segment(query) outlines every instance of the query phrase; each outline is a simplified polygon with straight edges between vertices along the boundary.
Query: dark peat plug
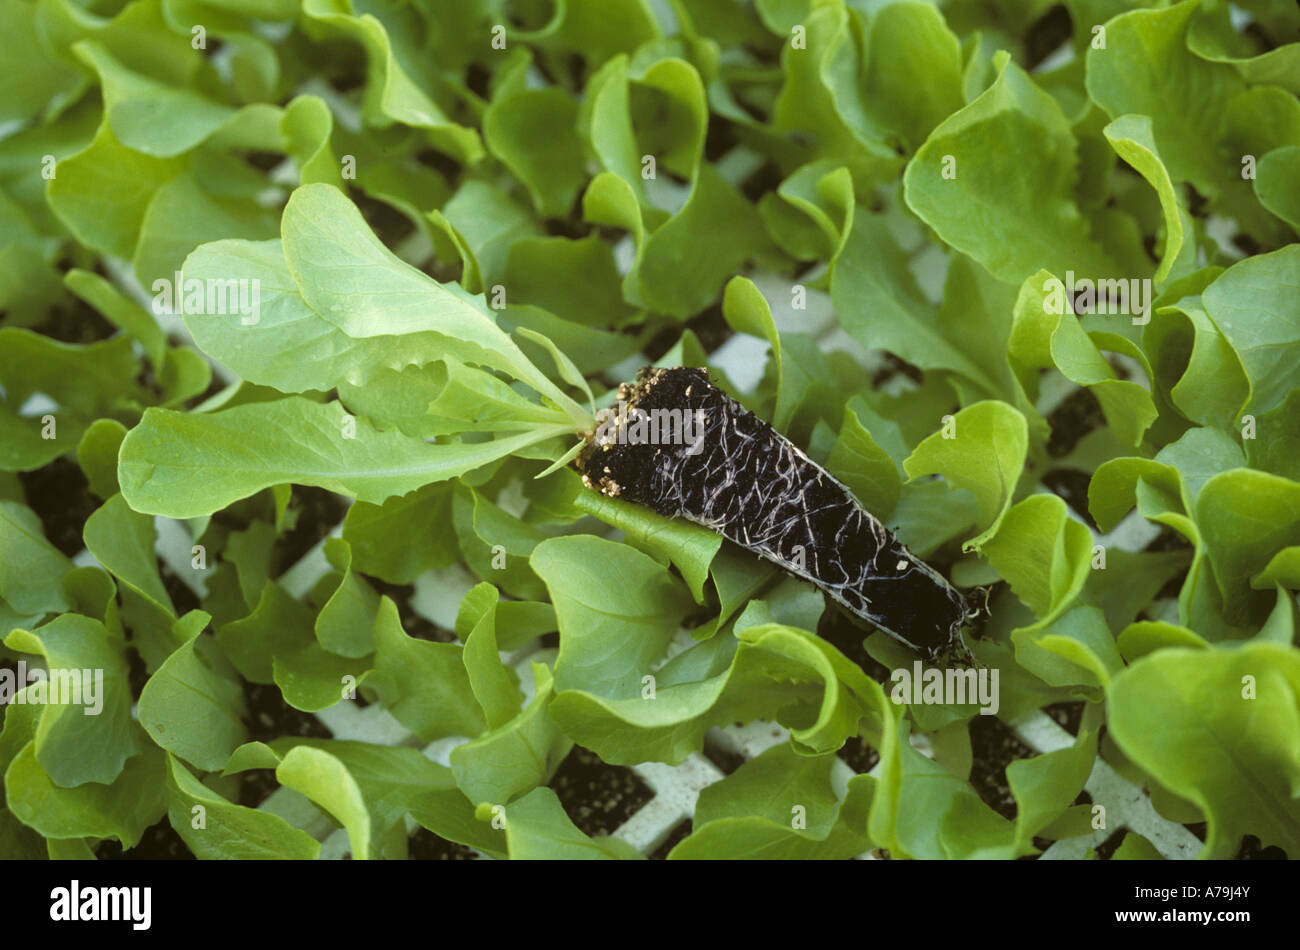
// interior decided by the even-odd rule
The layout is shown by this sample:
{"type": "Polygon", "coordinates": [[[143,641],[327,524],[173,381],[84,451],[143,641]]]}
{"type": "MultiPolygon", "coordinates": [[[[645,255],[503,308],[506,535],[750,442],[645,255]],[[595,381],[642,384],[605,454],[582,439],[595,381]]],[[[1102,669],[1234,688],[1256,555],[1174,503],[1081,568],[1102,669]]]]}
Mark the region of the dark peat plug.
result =
{"type": "Polygon", "coordinates": [[[619,407],[603,411],[574,462],[586,486],[606,495],[645,505],[666,516],[683,518],[701,525],[822,589],[846,609],[933,660],[973,662],[961,636],[968,616],[966,599],[941,574],[915,556],[836,479],[773,428],[709,382],[706,370],[679,366],[672,369],[643,368],[634,384],[619,386],[619,407]]]}

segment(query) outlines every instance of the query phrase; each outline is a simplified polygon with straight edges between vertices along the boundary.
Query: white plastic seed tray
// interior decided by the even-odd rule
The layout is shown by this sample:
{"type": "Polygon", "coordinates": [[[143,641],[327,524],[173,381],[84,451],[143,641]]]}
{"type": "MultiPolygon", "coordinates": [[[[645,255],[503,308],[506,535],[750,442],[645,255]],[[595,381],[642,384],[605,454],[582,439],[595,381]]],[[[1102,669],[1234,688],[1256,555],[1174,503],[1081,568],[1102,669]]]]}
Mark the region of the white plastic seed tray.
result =
{"type": "MultiPolygon", "coordinates": [[[[1144,792],[1099,759],[1085,787],[1094,802],[1106,806],[1107,829],[1052,844],[1039,859],[1080,858],[1124,827],[1146,837],[1167,859],[1194,858],[1202,844],[1187,828],[1157,815],[1144,792]]],[[[681,823],[691,817],[699,791],[724,777],[723,771],[698,752],[676,767],[652,762],[630,767],[653,795],[613,833],[647,856],[657,850],[681,823]]],[[[828,295],[807,288],[805,309],[794,310],[791,282],[772,275],[755,275],[753,279],[770,303],[780,331],[814,335],[824,350],[847,350],[871,370],[884,365],[881,354],[867,351],[836,324],[828,295]]],[[[419,746],[419,740],[377,704],[363,707],[346,700],[316,716],[336,737],[389,745],[419,746]]],[[[343,830],[296,792],[279,788],[259,806],[304,828],[322,842],[322,859],[340,859],[348,856],[348,837],[343,830]]],[[[452,628],[461,596],[476,582],[463,568],[455,567],[418,578],[410,607],[445,630],[452,628]]],[[[736,334],[709,357],[741,390],[751,390],[761,378],[766,358],[766,342],[736,334]]],[[[705,743],[747,760],[789,737],[776,723],[760,721],[743,726],[710,730],[705,743]]],[[[204,576],[190,567],[192,538],[185,523],[158,517],[158,554],[197,595],[205,593],[204,576]]],[[[1041,754],[1072,744],[1074,737],[1041,711],[1006,724],[1025,745],[1041,754]]],[[[322,552],[323,540],[277,579],[291,595],[303,596],[330,567],[322,552]]],[[[1109,534],[1095,537],[1095,542],[1127,551],[1141,551],[1159,532],[1134,512],[1109,534]]],[[[913,264],[921,288],[936,301],[943,281],[943,256],[920,253],[913,264]]],[[[529,662],[537,647],[502,656],[520,675],[521,687],[530,691],[529,662]]],[[[427,745],[422,752],[445,766],[451,749],[468,738],[450,738],[427,745]]],[[[125,267],[109,267],[117,282],[146,304],[148,299],[125,267]]],[[[1045,390],[1038,408],[1045,414],[1073,390],[1069,384],[1045,390]]],[[[842,759],[831,775],[841,793],[854,770],[842,759]]],[[[169,333],[188,339],[184,324],[176,319],[164,327],[169,333]]],[[[928,755],[926,736],[914,735],[913,745],[928,755]]],[[[626,362],[629,377],[645,362],[634,357],[626,362]]],[[[85,550],[75,559],[78,564],[96,563],[85,550]]],[[[213,364],[219,379],[232,381],[225,368],[213,364]]]]}

